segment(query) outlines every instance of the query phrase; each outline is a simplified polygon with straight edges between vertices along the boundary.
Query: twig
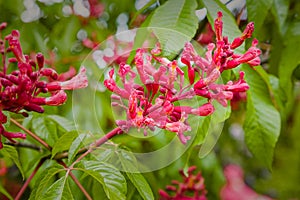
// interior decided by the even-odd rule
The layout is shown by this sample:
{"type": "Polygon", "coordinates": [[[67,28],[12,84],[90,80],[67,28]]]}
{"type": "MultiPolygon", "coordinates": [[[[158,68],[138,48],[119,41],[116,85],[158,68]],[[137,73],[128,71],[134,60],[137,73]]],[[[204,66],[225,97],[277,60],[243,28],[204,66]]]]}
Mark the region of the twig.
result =
{"type": "MultiPolygon", "coordinates": [[[[61,160],[65,158],[68,158],[68,152],[62,152],[64,153],[60,153],[54,156],[53,160],[61,160]]],[[[79,155],[86,152],[88,149],[89,148],[83,147],[85,148],[81,148],[77,153],[77,155],[79,155]]]]}
{"type": "Polygon", "coordinates": [[[10,118],[10,121],[13,123],[28,134],[32,137],[37,141],[40,143],[49,150],[51,151],[52,148],[43,140],[39,137],[29,130],[27,129],[15,120],[16,119],[10,118]]]}
{"type": "Polygon", "coordinates": [[[38,164],[31,174],[23,185],[22,187],[15,198],[15,200],[19,200],[25,191],[30,182],[31,181],[38,170],[45,161],[47,159],[43,158],[42,158],[39,162],[38,164]]]}
{"type": "Polygon", "coordinates": [[[62,160],[58,160],[56,161],[67,169],[69,174],[75,183],[83,193],[88,200],[92,200],[91,196],[88,193],[76,177],[71,171],[71,169],[67,167],[67,166],[62,160]]]}
{"type": "Polygon", "coordinates": [[[243,13],[246,8],[246,4],[245,4],[237,15],[237,25],[239,26],[240,25],[241,17],[243,13]]]}
{"type": "Polygon", "coordinates": [[[36,150],[38,151],[42,151],[42,148],[38,146],[31,144],[23,143],[19,142],[13,143],[9,142],[5,142],[6,146],[7,145],[18,147],[23,147],[36,150]]]}

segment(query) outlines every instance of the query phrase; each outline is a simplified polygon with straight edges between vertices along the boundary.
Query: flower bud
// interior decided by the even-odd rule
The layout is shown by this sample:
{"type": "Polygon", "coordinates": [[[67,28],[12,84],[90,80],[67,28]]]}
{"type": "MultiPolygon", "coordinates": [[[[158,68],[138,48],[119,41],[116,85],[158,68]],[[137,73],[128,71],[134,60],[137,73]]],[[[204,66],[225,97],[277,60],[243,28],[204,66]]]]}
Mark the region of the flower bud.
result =
{"type": "Polygon", "coordinates": [[[44,109],[39,105],[33,103],[29,103],[29,104],[24,106],[24,109],[28,111],[32,111],[40,113],[43,113],[44,111],[44,109]]]}
{"type": "Polygon", "coordinates": [[[44,68],[40,70],[40,73],[44,76],[50,77],[55,80],[58,78],[58,75],[56,71],[50,68],[44,68]]]}
{"type": "Polygon", "coordinates": [[[39,69],[42,69],[44,65],[44,57],[42,53],[38,53],[36,56],[36,58],[39,69]]]}
{"type": "Polygon", "coordinates": [[[214,111],[215,110],[214,106],[210,103],[205,103],[207,104],[204,104],[198,108],[196,109],[192,109],[191,113],[192,111],[192,115],[193,114],[201,116],[206,116],[211,115],[214,111]]]}
{"type": "Polygon", "coordinates": [[[3,124],[7,122],[7,117],[2,113],[4,112],[0,111],[0,123],[3,124]]]}
{"type": "Polygon", "coordinates": [[[231,44],[230,48],[233,49],[234,49],[240,46],[244,41],[244,40],[239,37],[235,38],[231,44]]]}
{"type": "Polygon", "coordinates": [[[10,86],[14,85],[13,84],[12,82],[6,79],[1,78],[1,85],[5,87],[10,86]]]}
{"type": "Polygon", "coordinates": [[[207,86],[207,84],[203,81],[205,80],[201,79],[200,80],[196,82],[194,86],[194,90],[196,90],[201,89],[207,86]]]}
{"type": "Polygon", "coordinates": [[[1,31],[6,28],[7,24],[6,22],[2,22],[0,25],[0,31],[1,31]]]}
{"type": "Polygon", "coordinates": [[[61,88],[64,90],[70,90],[83,88],[87,87],[88,83],[87,77],[86,74],[86,69],[83,67],[82,66],[79,73],[71,79],[67,81],[63,82],[61,82],[61,88]]]}
{"type": "Polygon", "coordinates": [[[8,139],[13,142],[15,142],[15,141],[11,139],[16,138],[26,139],[26,134],[25,134],[18,132],[16,133],[8,132],[4,130],[2,134],[2,135],[8,139]]]}
{"type": "Polygon", "coordinates": [[[210,99],[212,97],[211,94],[208,89],[194,89],[194,91],[196,95],[204,97],[210,99]]]}
{"type": "Polygon", "coordinates": [[[67,94],[62,90],[59,91],[52,96],[47,98],[46,99],[45,101],[46,105],[55,106],[62,105],[67,99],[67,94]]]}

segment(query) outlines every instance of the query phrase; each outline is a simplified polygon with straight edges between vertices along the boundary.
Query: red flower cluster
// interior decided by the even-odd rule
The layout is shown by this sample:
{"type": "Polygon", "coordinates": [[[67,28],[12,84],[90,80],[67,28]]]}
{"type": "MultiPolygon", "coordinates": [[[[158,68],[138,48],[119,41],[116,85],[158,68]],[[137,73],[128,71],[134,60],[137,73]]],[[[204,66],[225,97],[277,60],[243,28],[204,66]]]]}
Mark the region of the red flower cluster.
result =
{"type": "Polygon", "coordinates": [[[181,61],[188,66],[188,74],[191,85],[195,80],[195,73],[198,73],[200,78],[194,85],[194,90],[197,95],[210,99],[215,99],[226,108],[227,102],[233,98],[235,93],[244,92],[250,88],[244,79],[244,72],[240,72],[240,77],[238,81],[234,82],[230,81],[224,85],[215,83],[223,71],[234,68],[243,63],[247,63],[251,66],[256,66],[260,64],[260,60],[259,56],[261,52],[256,46],[258,42],[255,38],[251,46],[243,55],[235,54],[233,50],[240,46],[244,41],[245,39],[250,38],[254,29],[254,25],[252,22],[247,25],[243,33],[240,37],[234,39],[232,43],[228,43],[228,38],[222,35],[223,22],[222,21],[222,13],[218,12],[218,17],[215,21],[216,45],[212,43],[208,44],[205,58],[198,56],[193,47],[190,43],[187,43],[182,54],[181,61]]]}
{"type": "MultiPolygon", "coordinates": [[[[50,68],[44,68],[44,57],[40,52],[36,56],[36,60],[32,60],[29,56],[23,54],[19,39],[20,35],[17,30],[13,30],[10,34],[5,37],[5,41],[0,38],[0,46],[2,57],[2,72],[0,72],[0,84],[1,88],[0,95],[0,148],[2,148],[1,136],[7,137],[6,138],[14,143],[14,138],[20,138],[24,139],[26,135],[22,133],[12,133],[5,130],[2,124],[7,123],[7,118],[2,111],[7,111],[21,114],[24,116],[28,116],[27,111],[32,111],[40,113],[44,113],[43,105],[56,106],[63,104],[66,100],[67,96],[64,90],[71,90],[86,87],[88,83],[85,73],[85,68],[82,68],[79,74],[75,76],[71,79],[66,81],[58,81],[59,76],[55,70],[50,68]],[[9,52],[13,53],[14,57],[8,59],[8,63],[16,63],[18,69],[14,70],[8,70],[7,58],[6,57],[9,52]],[[47,97],[39,97],[39,93],[47,93],[51,95],[47,97]],[[6,42],[8,43],[8,47],[6,47],[6,42]]],[[[5,28],[6,23],[1,23],[1,30],[5,28]]]]}
{"type": "Polygon", "coordinates": [[[244,79],[244,72],[240,72],[240,79],[234,82],[230,81],[225,84],[217,84],[216,82],[224,70],[231,69],[242,63],[248,63],[251,67],[260,64],[260,50],[255,47],[257,43],[256,39],[252,46],[244,55],[234,54],[233,50],[242,44],[244,40],[250,37],[254,28],[253,23],[249,23],[242,36],[237,38],[230,44],[227,38],[222,36],[222,13],[218,12],[218,17],[215,21],[215,27],[217,39],[216,45],[211,43],[207,47],[207,51],[205,58],[198,55],[191,44],[187,42],[179,59],[187,66],[186,74],[178,65],[176,60],[171,61],[164,57],[160,57],[161,51],[159,44],[149,53],[144,49],[137,49],[135,59],[136,70],[127,64],[121,63],[118,71],[123,87],[118,86],[114,77],[114,68],[109,73],[109,78],[103,82],[106,88],[115,93],[112,96],[113,101],[112,105],[120,107],[125,109],[127,114],[127,120],[117,120],[117,125],[125,131],[127,131],[132,127],[143,128],[146,135],[146,128],[152,130],[156,127],[176,133],[184,145],[190,137],[183,134],[191,129],[187,121],[188,115],[206,116],[212,114],[215,109],[211,102],[215,100],[226,107],[228,103],[233,97],[235,93],[244,92],[250,88],[244,79]],[[209,101],[197,108],[189,106],[180,106],[181,101],[187,99],[191,99],[197,96],[205,98],[209,101]],[[189,79],[188,84],[184,79],[189,79]],[[158,68],[154,67],[159,64],[158,68]]]}
{"type": "Polygon", "coordinates": [[[163,190],[159,190],[160,198],[160,200],[206,200],[206,194],[207,192],[205,188],[204,179],[201,174],[200,172],[195,175],[194,176],[193,172],[196,168],[196,166],[191,166],[188,170],[188,176],[186,177],[183,172],[184,171],[180,170],[180,173],[183,179],[183,183],[173,179],[172,184],[174,185],[170,185],[166,186],[166,190],[174,194],[172,195],[168,194],[167,192],[163,190]]]}

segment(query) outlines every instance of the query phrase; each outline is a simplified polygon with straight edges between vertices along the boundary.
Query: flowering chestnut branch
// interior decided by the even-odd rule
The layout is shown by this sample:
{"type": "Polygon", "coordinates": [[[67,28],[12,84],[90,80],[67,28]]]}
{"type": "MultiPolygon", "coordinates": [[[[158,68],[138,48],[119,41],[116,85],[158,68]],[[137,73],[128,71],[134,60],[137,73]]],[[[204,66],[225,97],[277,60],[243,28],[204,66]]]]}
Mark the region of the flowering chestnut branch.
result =
{"type": "MultiPolygon", "coordinates": [[[[28,55],[23,54],[19,39],[20,35],[17,30],[13,30],[10,34],[5,37],[4,40],[0,38],[0,46],[2,57],[2,61],[3,65],[0,74],[0,84],[1,88],[0,95],[0,150],[3,146],[1,139],[2,135],[12,142],[15,142],[13,138],[20,138],[25,139],[26,135],[22,133],[15,133],[9,132],[4,129],[3,124],[7,122],[7,118],[3,112],[6,111],[22,114],[24,116],[28,116],[28,111],[43,113],[44,111],[43,105],[56,106],[61,105],[66,102],[67,96],[64,90],[72,90],[86,87],[88,83],[85,73],[85,68],[81,68],[80,73],[69,80],[63,81],[58,81],[59,75],[54,69],[44,67],[44,54],[38,53],[33,61],[28,55]],[[7,59],[8,63],[16,63],[18,69],[8,69],[7,59]],[[40,97],[40,93],[49,94],[48,97],[40,97]],[[7,58],[9,52],[13,52],[13,57],[7,58]],[[6,47],[6,43],[8,43],[8,47],[6,47]]],[[[1,31],[6,27],[6,23],[1,23],[1,31]]]]}
{"type": "Polygon", "coordinates": [[[117,120],[116,123],[122,130],[127,131],[132,127],[136,127],[144,130],[144,134],[147,135],[147,129],[153,130],[156,127],[176,133],[183,145],[189,140],[191,136],[185,136],[184,132],[192,130],[187,121],[189,115],[207,116],[212,114],[215,110],[212,101],[215,100],[225,107],[228,105],[228,100],[232,99],[235,93],[244,92],[248,90],[249,86],[244,79],[244,72],[240,71],[240,78],[236,81],[230,81],[225,84],[217,84],[216,82],[219,78],[224,70],[235,68],[241,64],[246,63],[252,66],[260,65],[260,60],[259,56],[261,52],[256,46],[258,42],[254,40],[251,47],[243,54],[237,54],[233,51],[242,44],[246,38],[250,38],[254,29],[254,23],[249,23],[241,36],[234,39],[232,43],[229,43],[228,38],[222,35],[222,29],[223,25],[221,12],[219,12],[218,17],[215,21],[216,44],[210,43],[207,47],[207,51],[204,58],[197,54],[191,43],[186,43],[180,58],[181,62],[187,66],[187,74],[179,66],[177,60],[171,61],[161,56],[162,51],[159,44],[149,53],[144,49],[137,49],[135,57],[135,70],[131,66],[124,63],[120,63],[117,75],[121,79],[122,87],[118,85],[115,79],[115,68],[111,69],[109,73],[109,78],[104,81],[106,88],[114,93],[111,97],[113,99],[112,106],[119,107],[125,110],[127,115],[126,120],[117,120]],[[179,106],[182,100],[194,98],[198,96],[208,99],[206,103],[196,108],[189,106],[179,106]],[[184,79],[189,79],[187,84],[184,79]],[[154,65],[159,65],[158,69],[154,65]]]}

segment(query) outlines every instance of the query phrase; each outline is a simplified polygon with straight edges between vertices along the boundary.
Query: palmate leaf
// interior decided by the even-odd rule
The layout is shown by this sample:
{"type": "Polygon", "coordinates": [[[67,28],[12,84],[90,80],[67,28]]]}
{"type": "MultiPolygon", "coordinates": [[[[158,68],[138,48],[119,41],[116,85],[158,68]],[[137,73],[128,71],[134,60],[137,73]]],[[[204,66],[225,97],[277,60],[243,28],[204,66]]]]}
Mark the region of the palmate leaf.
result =
{"type": "Polygon", "coordinates": [[[72,131],[64,134],[57,140],[53,147],[52,152],[52,159],[57,153],[62,152],[69,149],[73,141],[78,135],[77,131],[72,131]]]}
{"type": "Polygon", "coordinates": [[[70,146],[68,154],[68,164],[70,165],[72,161],[78,152],[78,151],[82,145],[82,141],[88,136],[85,134],[80,134],[72,143],[70,146]]]}
{"type": "Polygon", "coordinates": [[[272,5],[272,10],[271,10],[273,15],[274,15],[276,23],[278,27],[281,34],[283,34],[285,31],[286,30],[285,25],[285,21],[288,15],[289,4],[289,0],[274,0],[273,7],[272,5]]]}
{"type": "Polygon", "coordinates": [[[41,196],[43,196],[53,181],[53,177],[60,172],[64,171],[64,169],[59,165],[55,165],[53,166],[48,167],[50,168],[45,169],[45,173],[38,177],[38,181],[37,179],[35,186],[32,191],[30,196],[29,200],[39,200],[41,196]]]}
{"type": "Polygon", "coordinates": [[[92,177],[100,183],[101,183],[106,194],[109,199],[120,200],[126,199],[127,188],[126,181],[126,180],[119,170],[118,170],[113,166],[107,163],[96,161],[81,161],[80,163],[81,167],[76,169],[84,172],[92,177]]]}
{"type": "Polygon", "coordinates": [[[51,146],[53,146],[55,142],[58,139],[57,130],[56,124],[52,121],[48,119],[46,115],[44,116],[45,115],[34,114],[31,124],[32,124],[32,127],[31,127],[34,133],[36,134],[44,140],[51,146]]]}
{"type": "Polygon", "coordinates": [[[289,24],[289,27],[286,34],[285,35],[285,44],[281,52],[281,59],[279,63],[279,79],[280,87],[284,90],[289,101],[293,100],[292,90],[293,86],[292,81],[292,77],[293,73],[296,68],[300,63],[300,22],[293,22],[289,24]]]}
{"type": "Polygon", "coordinates": [[[198,27],[198,20],[195,11],[197,4],[195,0],[171,0],[164,3],[163,5],[156,9],[154,13],[148,26],[153,28],[153,31],[161,44],[163,52],[166,56],[170,56],[176,54],[179,50],[183,48],[184,44],[192,39],[195,34],[198,27]]]}
{"type": "Polygon", "coordinates": [[[149,200],[154,199],[153,193],[148,183],[143,176],[139,172],[138,174],[138,170],[136,166],[138,165],[136,160],[135,158],[130,152],[121,150],[118,154],[119,158],[121,162],[122,167],[126,174],[129,179],[138,191],[144,200],[149,200]]]}
{"type": "Polygon", "coordinates": [[[211,115],[210,120],[204,122],[209,124],[205,124],[203,132],[204,131],[206,131],[206,135],[203,141],[203,143],[200,149],[199,153],[199,157],[201,158],[205,157],[208,153],[210,153],[217,142],[220,136],[221,135],[225,120],[229,118],[231,113],[231,108],[230,106],[224,107],[217,102],[214,102],[214,106],[216,110],[216,112],[215,112],[211,115]]]}
{"type": "Polygon", "coordinates": [[[71,190],[68,181],[68,177],[69,176],[65,175],[51,185],[44,195],[41,198],[41,199],[46,200],[73,200],[74,198],[71,192],[71,190]]]}
{"type": "Polygon", "coordinates": [[[8,145],[3,145],[3,149],[1,149],[0,154],[7,158],[11,159],[15,164],[18,168],[23,178],[25,177],[24,174],[24,172],[21,164],[19,159],[19,155],[18,152],[15,147],[8,145]]]}
{"type": "Polygon", "coordinates": [[[246,0],[247,9],[248,19],[249,21],[253,21],[255,24],[255,30],[254,34],[259,32],[260,29],[268,13],[268,12],[272,5],[274,0],[246,0]]]}
{"type": "Polygon", "coordinates": [[[270,169],[271,169],[274,151],[274,149],[280,133],[281,123],[279,112],[275,108],[271,100],[267,84],[265,83],[263,79],[259,74],[259,73],[252,69],[246,66],[242,68],[246,74],[245,78],[250,87],[247,93],[247,110],[246,117],[244,125],[246,143],[249,149],[256,158],[261,161],[270,169]]]}
{"type": "Polygon", "coordinates": [[[67,132],[69,132],[75,130],[76,130],[76,128],[74,122],[67,119],[58,115],[48,115],[47,117],[53,121],[63,129],[67,132]]]}

